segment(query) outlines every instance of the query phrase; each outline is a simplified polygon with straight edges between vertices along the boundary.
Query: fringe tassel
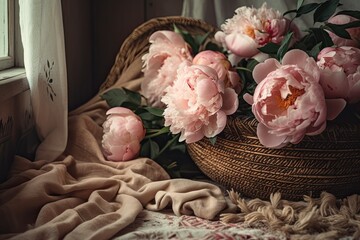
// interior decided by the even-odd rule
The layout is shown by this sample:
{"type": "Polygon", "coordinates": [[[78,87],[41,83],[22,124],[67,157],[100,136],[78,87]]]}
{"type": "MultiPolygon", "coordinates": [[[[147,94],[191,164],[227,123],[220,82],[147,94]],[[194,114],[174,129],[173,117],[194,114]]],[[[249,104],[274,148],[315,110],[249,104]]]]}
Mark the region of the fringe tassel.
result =
{"type": "Polygon", "coordinates": [[[268,202],[260,199],[250,199],[242,198],[239,193],[232,190],[228,192],[229,199],[238,207],[240,212],[235,214],[233,213],[225,213],[220,215],[220,221],[227,223],[243,223],[252,226],[261,225],[265,224],[268,228],[274,231],[281,231],[287,234],[290,239],[304,239],[308,240],[327,239],[338,239],[341,237],[350,236],[354,239],[360,239],[360,195],[352,195],[340,200],[330,193],[324,192],[316,199],[309,196],[304,196],[304,201],[294,202],[281,199],[281,193],[272,193],[268,202]]]}

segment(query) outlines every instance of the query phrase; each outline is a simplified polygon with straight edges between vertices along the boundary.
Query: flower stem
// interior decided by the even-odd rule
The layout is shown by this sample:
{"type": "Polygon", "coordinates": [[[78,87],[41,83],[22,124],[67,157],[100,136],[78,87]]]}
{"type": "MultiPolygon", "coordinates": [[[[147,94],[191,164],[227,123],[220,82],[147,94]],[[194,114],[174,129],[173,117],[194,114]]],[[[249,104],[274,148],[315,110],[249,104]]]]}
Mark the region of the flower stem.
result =
{"type": "Polygon", "coordinates": [[[251,73],[252,71],[250,69],[242,67],[235,67],[235,69],[240,70],[242,70],[247,71],[251,73]]]}
{"type": "Polygon", "coordinates": [[[162,134],[170,132],[169,131],[169,127],[165,127],[161,128],[162,129],[156,131],[152,130],[149,131],[151,132],[155,132],[149,135],[145,136],[145,139],[147,139],[158,136],[162,134]]]}

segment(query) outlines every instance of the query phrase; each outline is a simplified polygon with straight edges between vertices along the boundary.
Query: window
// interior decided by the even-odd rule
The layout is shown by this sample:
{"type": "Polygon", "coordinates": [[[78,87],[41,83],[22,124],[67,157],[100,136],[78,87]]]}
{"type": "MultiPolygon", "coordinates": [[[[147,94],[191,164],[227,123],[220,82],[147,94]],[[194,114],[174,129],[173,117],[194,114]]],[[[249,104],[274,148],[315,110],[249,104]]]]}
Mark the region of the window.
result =
{"type": "Polygon", "coordinates": [[[14,5],[14,0],[0,0],[0,70],[6,69],[14,66],[14,16],[15,12],[14,5]]]}

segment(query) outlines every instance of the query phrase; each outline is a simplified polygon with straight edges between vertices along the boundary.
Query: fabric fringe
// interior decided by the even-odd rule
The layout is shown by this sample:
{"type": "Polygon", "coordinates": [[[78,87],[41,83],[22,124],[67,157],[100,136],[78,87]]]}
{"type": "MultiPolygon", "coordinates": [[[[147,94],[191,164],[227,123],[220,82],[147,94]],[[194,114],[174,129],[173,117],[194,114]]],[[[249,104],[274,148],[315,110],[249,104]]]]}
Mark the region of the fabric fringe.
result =
{"type": "Polygon", "coordinates": [[[312,198],[308,196],[304,196],[304,201],[294,202],[281,199],[281,194],[277,192],[270,195],[270,201],[266,201],[259,199],[250,199],[242,198],[236,191],[232,190],[228,192],[229,199],[239,208],[239,213],[225,213],[220,215],[220,221],[227,223],[243,223],[254,227],[258,224],[264,224],[272,230],[284,232],[290,239],[304,239],[308,240],[327,239],[338,239],[341,237],[351,237],[354,239],[360,239],[360,195],[355,194],[342,199],[338,199],[333,195],[326,192],[322,192],[319,198],[312,198]]]}

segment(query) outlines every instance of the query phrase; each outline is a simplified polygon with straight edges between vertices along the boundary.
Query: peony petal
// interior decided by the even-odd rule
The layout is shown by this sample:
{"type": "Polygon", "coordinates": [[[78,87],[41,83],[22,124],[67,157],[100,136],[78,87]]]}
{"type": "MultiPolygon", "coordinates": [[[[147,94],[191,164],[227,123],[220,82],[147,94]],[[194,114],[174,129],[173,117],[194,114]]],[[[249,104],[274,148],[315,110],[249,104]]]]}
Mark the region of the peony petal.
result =
{"type": "Polygon", "coordinates": [[[271,72],[275,71],[279,67],[279,63],[276,59],[272,58],[266,60],[262,63],[257,64],[253,70],[253,72],[252,74],[255,81],[255,82],[259,84],[262,80],[266,78],[267,75],[271,72]]]}
{"type": "Polygon", "coordinates": [[[243,95],[243,99],[250,105],[254,105],[252,104],[254,103],[253,96],[248,93],[246,93],[243,95]]]}
{"type": "Polygon", "coordinates": [[[110,108],[106,113],[106,115],[115,114],[133,115],[135,114],[130,110],[130,109],[122,107],[112,107],[114,108],[110,108]]]}
{"type": "Polygon", "coordinates": [[[231,33],[225,37],[225,40],[227,48],[233,53],[239,56],[246,57],[251,57],[253,56],[259,52],[258,47],[258,46],[254,40],[250,37],[244,34],[238,33],[231,33]]]}
{"type": "Polygon", "coordinates": [[[173,46],[184,47],[186,44],[182,37],[178,34],[173,31],[164,30],[160,31],[157,31],[152,34],[149,39],[149,42],[152,42],[156,40],[156,39],[160,39],[171,42],[171,43],[175,45],[173,46]]]}
{"type": "Polygon", "coordinates": [[[230,88],[226,88],[224,93],[223,96],[223,105],[221,109],[222,110],[223,110],[226,115],[230,115],[234,113],[237,109],[239,104],[238,97],[234,89],[230,88]]]}
{"type": "Polygon", "coordinates": [[[346,101],[343,99],[326,99],[327,111],[327,120],[332,120],[336,118],[342,111],[345,107],[346,105],[346,101]]]}
{"type": "Polygon", "coordinates": [[[312,136],[317,135],[323,132],[326,128],[326,122],[327,121],[323,122],[323,124],[315,128],[313,128],[309,127],[307,130],[306,135],[312,136]]]}
{"type": "Polygon", "coordinates": [[[297,65],[301,68],[305,69],[305,67],[307,60],[309,57],[307,53],[301,50],[297,49],[294,49],[289,51],[283,56],[282,63],[284,65],[297,65]]]}
{"type": "Polygon", "coordinates": [[[124,145],[116,145],[118,146],[113,146],[108,149],[107,148],[109,156],[105,157],[109,160],[114,161],[122,161],[124,153],[126,152],[126,146],[124,145]]]}
{"type": "Polygon", "coordinates": [[[322,70],[321,69],[320,78],[320,84],[322,87],[324,91],[326,99],[327,98],[334,98],[332,99],[340,98],[344,98],[348,95],[349,91],[349,82],[348,82],[346,74],[342,71],[331,71],[331,70],[327,68],[322,70]]]}
{"type": "Polygon", "coordinates": [[[195,91],[196,91],[197,99],[201,105],[207,105],[210,100],[218,94],[218,90],[217,87],[211,80],[207,79],[202,79],[197,83],[195,91]]]}
{"type": "Polygon", "coordinates": [[[224,32],[220,31],[217,31],[214,36],[214,37],[216,41],[221,43],[225,42],[225,36],[226,36],[224,32]]]}
{"type": "Polygon", "coordinates": [[[259,52],[259,53],[253,56],[252,58],[258,61],[259,62],[263,62],[270,57],[270,55],[262,52],[259,52]]]}
{"type": "MultiPolygon", "coordinates": [[[[187,139],[186,140],[187,145],[188,144],[196,142],[200,140],[204,137],[204,133],[203,135],[202,131],[196,131],[198,132],[193,132],[186,136],[184,136],[183,140],[187,139]]],[[[179,140],[180,142],[180,139],[179,140]]]]}
{"type": "Polygon", "coordinates": [[[226,125],[227,119],[227,118],[226,114],[222,111],[218,111],[217,113],[209,118],[209,124],[206,126],[204,126],[204,135],[209,138],[213,137],[217,135],[221,132],[222,132],[226,125]]]}
{"type": "Polygon", "coordinates": [[[237,94],[241,92],[242,88],[241,84],[240,83],[240,77],[237,72],[233,71],[228,71],[228,78],[232,88],[234,89],[237,94]]]}
{"type": "Polygon", "coordinates": [[[140,151],[140,143],[136,141],[131,141],[126,147],[125,152],[123,156],[122,161],[126,161],[134,159],[138,154],[140,151]]]}
{"type": "Polygon", "coordinates": [[[285,139],[286,141],[286,135],[280,136],[274,134],[270,134],[269,131],[271,130],[264,125],[265,124],[259,123],[257,127],[257,135],[261,144],[262,144],[266,147],[271,148],[278,148],[282,146],[283,146],[285,139]]]}

